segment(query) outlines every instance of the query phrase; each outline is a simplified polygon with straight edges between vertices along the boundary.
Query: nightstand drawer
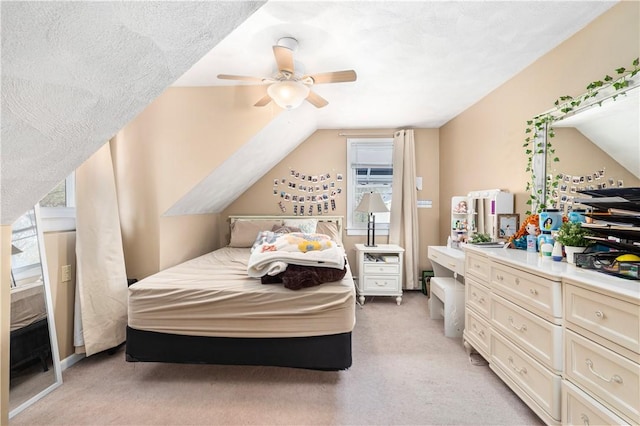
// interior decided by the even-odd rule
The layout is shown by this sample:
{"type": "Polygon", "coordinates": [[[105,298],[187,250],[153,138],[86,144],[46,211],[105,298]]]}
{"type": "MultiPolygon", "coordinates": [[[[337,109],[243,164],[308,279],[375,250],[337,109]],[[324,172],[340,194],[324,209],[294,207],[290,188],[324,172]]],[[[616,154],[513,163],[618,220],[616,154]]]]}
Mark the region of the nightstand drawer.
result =
{"type": "Polygon", "coordinates": [[[370,276],[365,276],[363,288],[365,291],[370,290],[374,290],[377,292],[384,292],[397,293],[400,291],[399,284],[399,278],[396,276],[377,276],[374,275],[370,276]]]}
{"type": "Polygon", "coordinates": [[[400,270],[399,264],[395,264],[382,262],[364,262],[364,274],[398,274],[400,270]]]}

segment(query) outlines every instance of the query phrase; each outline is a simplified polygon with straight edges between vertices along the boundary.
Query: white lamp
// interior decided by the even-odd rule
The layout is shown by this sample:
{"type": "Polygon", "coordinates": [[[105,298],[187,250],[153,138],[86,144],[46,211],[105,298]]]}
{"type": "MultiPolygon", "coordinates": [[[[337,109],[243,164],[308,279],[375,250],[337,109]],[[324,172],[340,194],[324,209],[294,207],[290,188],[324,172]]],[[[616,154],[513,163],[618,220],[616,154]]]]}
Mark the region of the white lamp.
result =
{"type": "Polygon", "coordinates": [[[271,84],[267,89],[268,94],[277,105],[284,109],[290,110],[299,107],[307,97],[310,91],[309,87],[299,82],[291,80],[286,80],[271,84]]]}
{"type": "Polygon", "coordinates": [[[374,213],[383,212],[388,212],[389,210],[386,206],[380,194],[378,193],[371,192],[364,194],[356,210],[360,212],[364,212],[368,214],[367,232],[367,247],[375,247],[375,218],[374,213]]]}

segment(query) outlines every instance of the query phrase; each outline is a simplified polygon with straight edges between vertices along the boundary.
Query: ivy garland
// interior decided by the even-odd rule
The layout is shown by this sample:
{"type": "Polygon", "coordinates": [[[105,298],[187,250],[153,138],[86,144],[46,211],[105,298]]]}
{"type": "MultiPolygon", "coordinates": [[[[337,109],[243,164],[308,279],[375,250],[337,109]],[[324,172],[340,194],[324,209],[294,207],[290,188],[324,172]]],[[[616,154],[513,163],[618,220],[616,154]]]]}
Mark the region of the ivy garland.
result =
{"type": "MultiPolygon", "coordinates": [[[[541,202],[543,189],[537,189],[533,191],[537,179],[533,165],[535,155],[544,153],[546,143],[547,161],[559,162],[552,140],[555,136],[555,132],[552,126],[554,122],[560,120],[576,110],[582,105],[583,107],[593,105],[601,106],[604,99],[599,100],[595,99],[604,88],[612,88],[613,92],[610,99],[614,100],[619,96],[625,94],[631,80],[636,74],[640,73],[639,57],[632,62],[632,69],[621,67],[615,70],[617,77],[606,75],[603,79],[592,82],[586,87],[586,93],[576,98],[567,95],[559,97],[554,103],[554,108],[527,121],[526,136],[523,147],[527,156],[526,172],[530,173],[530,178],[526,186],[526,191],[531,191],[527,204],[529,206],[528,215],[532,214],[533,206],[536,214],[548,207],[541,202]],[[546,138],[542,138],[546,129],[546,138]]],[[[560,176],[557,174],[547,177],[546,189],[546,199],[550,199],[551,193],[559,188],[560,176]]]]}

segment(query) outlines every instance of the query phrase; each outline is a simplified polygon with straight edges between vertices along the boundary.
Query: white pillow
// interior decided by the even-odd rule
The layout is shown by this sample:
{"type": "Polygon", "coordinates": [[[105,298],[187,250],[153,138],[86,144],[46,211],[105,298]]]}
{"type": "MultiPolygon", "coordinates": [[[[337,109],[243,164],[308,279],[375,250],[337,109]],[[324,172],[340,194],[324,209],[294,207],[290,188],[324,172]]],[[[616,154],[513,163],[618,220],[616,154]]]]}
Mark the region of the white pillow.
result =
{"type": "Polygon", "coordinates": [[[284,219],[284,226],[293,226],[299,228],[303,233],[307,234],[311,234],[316,233],[317,219],[284,219]]]}

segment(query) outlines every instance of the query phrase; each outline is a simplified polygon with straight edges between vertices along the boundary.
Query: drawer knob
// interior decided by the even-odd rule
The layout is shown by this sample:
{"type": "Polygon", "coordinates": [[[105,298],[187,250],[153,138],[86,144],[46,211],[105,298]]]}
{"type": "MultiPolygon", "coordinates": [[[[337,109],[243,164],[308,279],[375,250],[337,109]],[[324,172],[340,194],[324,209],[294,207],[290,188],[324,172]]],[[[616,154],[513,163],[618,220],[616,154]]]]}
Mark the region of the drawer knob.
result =
{"type": "Polygon", "coordinates": [[[518,327],[514,323],[513,317],[509,316],[508,319],[509,322],[512,327],[517,330],[521,332],[525,332],[527,329],[526,324],[522,324],[522,325],[518,327]]]}
{"type": "Polygon", "coordinates": [[[496,277],[499,281],[503,281],[503,276],[499,274],[497,274],[496,277]]]}
{"type": "Polygon", "coordinates": [[[530,291],[531,294],[535,296],[539,295],[538,294],[538,293],[537,289],[531,288],[530,291]]]}
{"type": "Polygon", "coordinates": [[[520,284],[520,282],[519,278],[516,278],[515,280],[515,284],[518,285],[520,284]]]}
{"type": "Polygon", "coordinates": [[[590,425],[588,416],[585,414],[581,414],[581,416],[580,417],[583,422],[583,423],[585,426],[589,426],[590,425]]]}
{"type": "Polygon", "coordinates": [[[508,360],[510,365],[513,370],[517,372],[515,373],[522,374],[527,374],[527,370],[525,367],[519,368],[514,364],[513,359],[510,355],[508,358],[508,360]]]}
{"type": "Polygon", "coordinates": [[[610,378],[608,379],[597,372],[593,369],[593,363],[590,359],[586,358],[586,363],[591,373],[600,379],[608,383],[616,383],[621,384],[623,383],[623,379],[618,375],[614,375],[610,378]]]}
{"type": "Polygon", "coordinates": [[[598,310],[598,311],[595,312],[596,317],[600,319],[604,319],[605,316],[603,312],[598,310]]]}

